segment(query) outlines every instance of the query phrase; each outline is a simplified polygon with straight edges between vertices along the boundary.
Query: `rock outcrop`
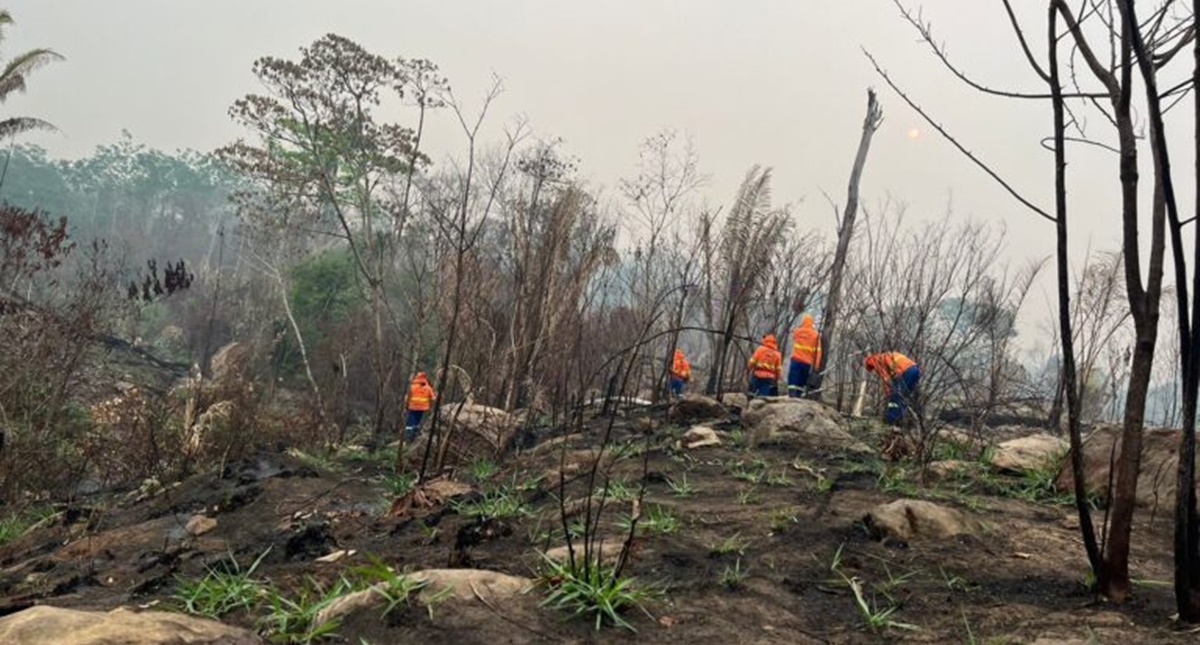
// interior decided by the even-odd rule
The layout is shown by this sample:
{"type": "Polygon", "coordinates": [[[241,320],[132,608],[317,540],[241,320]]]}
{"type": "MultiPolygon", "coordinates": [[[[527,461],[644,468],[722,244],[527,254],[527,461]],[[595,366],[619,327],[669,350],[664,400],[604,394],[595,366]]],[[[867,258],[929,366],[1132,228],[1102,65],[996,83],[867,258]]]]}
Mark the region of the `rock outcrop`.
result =
{"type": "MultiPolygon", "coordinates": [[[[1165,428],[1146,428],[1143,433],[1140,474],[1138,478],[1137,505],[1146,508],[1170,509],[1174,502],[1176,482],[1177,454],[1180,436],[1179,431],[1165,428]]],[[[1088,491],[1107,502],[1110,478],[1115,483],[1115,474],[1110,466],[1120,462],[1121,454],[1119,439],[1122,431],[1121,426],[1101,426],[1085,437],[1083,445],[1084,469],[1084,482],[1088,491]],[[1114,454],[1114,442],[1118,446],[1114,454]]],[[[1063,460],[1056,482],[1057,490],[1069,493],[1074,491],[1074,479],[1069,456],[1063,460]]]]}
{"type": "Polygon", "coordinates": [[[840,414],[830,407],[821,403],[804,399],[786,398],[754,399],[742,416],[742,421],[754,443],[774,443],[816,449],[834,449],[858,452],[870,452],[870,448],[856,439],[849,433],[847,424],[840,414]]]}
{"type": "MultiPolygon", "coordinates": [[[[439,601],[448,600],[470,601],[480,598],[490,602],[511,598],[529,590],[533,584],[532,580],[488,570],[476,569],[434,569],[409,574],[410,579],[423,584],[415,600],[429,602],[435,598],[439,601]]],[[[381,584],[340,597],[321,610],[316,616],[314,622],[319,624],[342,618],[360,610],[374,610],[387,602],[381,584]]]]}
{"type": "Polygon", "coordinates": [[[711,398],[697,394],[686,394],[672,405],[668,412],[668,419],[676,423],[686,423],[718,419],[726,416],[726,409],[717,401],[711,398]]]}
{"type": "Polygon", "coordinates": [[[863,522],[872,538],[887,543],[903,545],[915,539],[945,539],[975,533],[979,525],[960,511],[923,500],[901,499],[875,507],[863,518],[863,522]]]}
{"type": "Polygon", "coordinates": [[[688,449],[694,449],[711,446],[718,446],[722,443],[720,438],[716,431],[712,428],[707,426],[700,425],[694,426],[685,433],[681,440],[682,446],[688,449]]]}
{"type": "Polygon", "coordinates": [[[121,608],[108,612],[90,612],[46,606],[36,606],[0,619],[0,643],[27,645],[260,645],[262,640],[251,632],[214,621],[173,613],[154,611],[136,612],[121,608]]]}
{"type": "Polygon", "coordinates": [[[1003,442],[997,445],[991,456],[990,463],[996,470],[1011,472],[1025,472],[1038,470],[1050,467],[1056,467],[1069,446],[1064,439],[1045,434],[1035,434],[1003,442]]]}

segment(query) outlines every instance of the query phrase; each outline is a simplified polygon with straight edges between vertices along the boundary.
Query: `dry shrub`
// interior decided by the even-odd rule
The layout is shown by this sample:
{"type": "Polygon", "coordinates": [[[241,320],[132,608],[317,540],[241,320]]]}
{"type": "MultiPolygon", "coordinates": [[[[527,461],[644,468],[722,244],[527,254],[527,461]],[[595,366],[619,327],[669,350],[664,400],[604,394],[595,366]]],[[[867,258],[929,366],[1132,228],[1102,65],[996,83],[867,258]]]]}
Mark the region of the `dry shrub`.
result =
{"type": "Polygon", "coordinates": [[[180,450],[184,429],[168,397],[157,396],[135,387],[115,397],[91,406],[89,411],[93,425],[83,443],[83,453],[92,475],[104,485],[120,487],[140,482],[149,478],[166,479],[178,474],[185,452],[180,450]]]}

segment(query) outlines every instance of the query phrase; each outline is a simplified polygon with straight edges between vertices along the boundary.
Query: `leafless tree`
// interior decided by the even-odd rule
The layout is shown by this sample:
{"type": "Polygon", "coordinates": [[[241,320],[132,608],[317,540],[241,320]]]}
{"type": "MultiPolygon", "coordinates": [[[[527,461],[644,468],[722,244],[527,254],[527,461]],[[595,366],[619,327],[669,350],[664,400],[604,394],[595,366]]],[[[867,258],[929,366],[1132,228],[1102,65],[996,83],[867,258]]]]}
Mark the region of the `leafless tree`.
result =
{"type": "MultiPolygon", "coordinates": [[[[837,245],[830,271],[830,277],[822,323],[822,342],[825,362],[837,364],[840,359],[837,350],[838,333],[842,322],[841,318],[842,284],[858,211],[860,184],[873,136],[882,123],[883,113],[874,90],[868,89],[867,114],[864,119],[859,145],[851,171],[846,205],[838,224],[837,245]]],[[[816,386],[820,390],[823,370],[816,377],[816,386]]]]}

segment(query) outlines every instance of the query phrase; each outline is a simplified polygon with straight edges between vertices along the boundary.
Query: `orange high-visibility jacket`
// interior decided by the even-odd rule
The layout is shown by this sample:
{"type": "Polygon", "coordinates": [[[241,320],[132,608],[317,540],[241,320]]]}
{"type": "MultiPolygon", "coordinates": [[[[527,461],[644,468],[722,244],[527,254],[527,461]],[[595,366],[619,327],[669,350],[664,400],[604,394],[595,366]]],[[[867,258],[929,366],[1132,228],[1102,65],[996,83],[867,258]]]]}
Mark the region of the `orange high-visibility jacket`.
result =
{"type": "Polygon", "coordinates": [[[690,380],[690,364],[681,350],[676,349],[674,355],[671,371],[673,376],[682,380],[690,380]]]}
{"type": "Polygon", "coordinates": [[[778,379],[782,371],[782,356],[778,350],[774,335],[767,334],[763,340],[763,344],[756,349],[749,362],[749,366],[754,376],[762,378],[771,378],[778,379]]]}
{"type": "Polygon", "coordinates": [[[815,368],[819,369],[821,358],[820,334],[814,328],[812,316],[805,314],[802,319],[801,325],[793,331],[794,339],[792,358],[795,361],[811,365],[815,368]]]}
{"type": "Polygon", "coordinates": [[[412,382],[410,388],[409,393],[406,399],[406,406],[408,410],[417,411],[427,411],[431,409],[432,403],[436,398],[436,394],[423,373],[417,375],[412,382]]]}
{"type": "Polygon", "coordinates": [[[876,373],[885,382],[885,387],[889,385],[891,380],[916,364],[913,360],[898,352],[881,352],[866,357],[864,365],[867,370],[876,373]]]}

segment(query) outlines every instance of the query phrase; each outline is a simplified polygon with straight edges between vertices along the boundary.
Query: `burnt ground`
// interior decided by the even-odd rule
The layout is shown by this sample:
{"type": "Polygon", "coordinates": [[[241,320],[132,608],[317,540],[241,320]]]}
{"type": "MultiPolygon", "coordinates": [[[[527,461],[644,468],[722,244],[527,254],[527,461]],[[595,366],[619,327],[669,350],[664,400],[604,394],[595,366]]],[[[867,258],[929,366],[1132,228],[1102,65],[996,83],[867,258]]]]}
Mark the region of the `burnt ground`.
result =
{"type": "MultiPolygon", "coordinates": [[[[1138,594],[1122,606],[1099,603],[1088,590],[1087,567],[1071,506],[1018,499],[1010,494],[1022,481],[989,475],[983,468],[939,485],[921,486],[872,456],[812,452],[779,446],[746,446],[736,435],[723,446],[684,451],[675,446],[681,428],[659,428],[647,440],[621,424],[610,491],[648,476],[642,523],[650,516],[675,518],[673,531],[641,530],[626,572],[659,592],[643,611],[626,613],[637,633],[611,627],[596,632],[591,623],[542,606],[542,589],[499,603],[448,601],[427,608],[414,603],[382,618],[375,611],[353,614],[330,642],[369,643],[681,642],[706,643],[1010,642],[1193,643],[1198,637],[1172,625],[1170,518],[1139,516],[1132,565],[1138,594]],[[961,509],[984,524],[976,535],[940,541],[916,539],[905,545],[872,541],[860,520],[873,506],[906,496],[923,497],[961,509]],[[889,620],[911,626],[870,628],[847,581],[859,581],[866,602],[877,610],[895,608],[889,620]],[[682,496],[670,486],[686,481],[692,492],[682,496]]],[[[581,462],[597,444],[594,431],[510,458],[507,467],[476,483],[466,467],[456,477],[485,491],[514,490],[526,500],[528,515],[486,522],[460,514],[447,504],[391,516],[390,454],[349,453],[328,460],[271,454],[188,479],[165,490],[100,497],[68,507],[0,550],[0,614],[35,604],[106,610],[121,605],[171,607],[179,579],[196,579],[233,558],[245,569],[261,557],[256,575],[285,590],[332,582],[375,557],[401,571],[468,566],[534,578],[544,569],[538,550],[563,544],[557,475],[561,463],[581,462]],[[195,538],[184,527],[196,512],[216,518],[216,528],[195,538]],[[357,552],[334,563],[315,561],[339,548],[357,552]]],[[[600,532],[611,542],[621,540],[620,516],[632,508],[628,501],[608,501],[600,532]]],[[[586,488],[579,474],[567,476],[566,498],[580,498],[586,488]]],[[[257,614],[241,610],[223,617],[226,622],[255,627],[257,614]]]]}

